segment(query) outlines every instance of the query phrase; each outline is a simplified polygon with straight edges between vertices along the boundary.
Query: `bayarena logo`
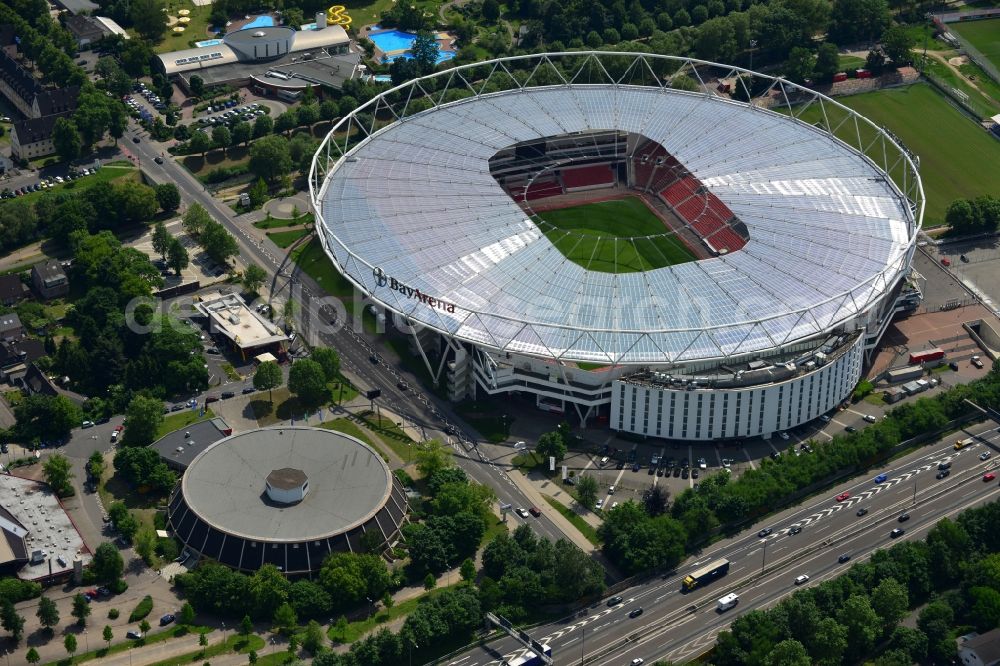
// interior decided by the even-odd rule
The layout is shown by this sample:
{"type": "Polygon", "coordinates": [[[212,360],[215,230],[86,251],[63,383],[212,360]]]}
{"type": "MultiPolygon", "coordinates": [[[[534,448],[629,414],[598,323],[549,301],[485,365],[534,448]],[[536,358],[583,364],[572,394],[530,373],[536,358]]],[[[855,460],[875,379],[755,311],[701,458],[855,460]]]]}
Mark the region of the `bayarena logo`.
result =
{"type": "Polygon", "coordinates": [[[423,303],[429,307],[439,309],[449,313],[455,313],[455,305],[451,303],[430,296],[422,292],[399,281],[393,277],[387,275],[383,269],[379,267],[374,267],[372,272],[375,282],[377,288],[382,288],[387,286],[391,289],[410,299],[416,299],[423,303]]]}

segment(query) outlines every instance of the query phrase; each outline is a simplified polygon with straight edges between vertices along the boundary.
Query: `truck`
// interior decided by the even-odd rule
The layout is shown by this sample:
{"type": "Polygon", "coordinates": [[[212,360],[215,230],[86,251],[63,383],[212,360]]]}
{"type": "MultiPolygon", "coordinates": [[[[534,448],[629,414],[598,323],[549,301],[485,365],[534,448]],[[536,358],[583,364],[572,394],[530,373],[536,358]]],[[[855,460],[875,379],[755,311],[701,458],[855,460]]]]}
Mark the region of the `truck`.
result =
{"type": "Polygon", "coordinates": [[[739,601],[739,597],[734,593],[730,593],[717,600],[717,612],[723,612],[736,606],[739,601]]]}
{"type": "Polygon", "coordinates": [[[711,562],[686,576],[683,581],[683,591],[690,591],[728,573],[730,566],[730,561],[724,558],[711,562]]]}
{"type": "Polygon", "coordinates": [[[959,450],[974,443],[974,439],[970,437],[969,438],[965,438],[957,441],[953,446],[954,450],[959,450]]]}
{"type": "MultiPolygon", "coordinates": [[[[543,666],[544,660],[532,651],[528,651],[522,656],[503,662],[503,666],[543,666]]],[[[542,646],[544,655],[551,657],[552,649],[547,643],[542,646]]]]}
{"type": "Polygon", "coordinates": [[[925,371],[923,367],[919,365],[900,367],[888,370],[886,378],[889,383],[894,384],[911,381],[922,377],[925,371]]]}
{"type": "Polygon", "coordinates": [[[946,353],[940,348],[931,348],[929,349],[918,352],[911,353],[909,357],[909,365],[916,365],[943,359],[946,353]]]}

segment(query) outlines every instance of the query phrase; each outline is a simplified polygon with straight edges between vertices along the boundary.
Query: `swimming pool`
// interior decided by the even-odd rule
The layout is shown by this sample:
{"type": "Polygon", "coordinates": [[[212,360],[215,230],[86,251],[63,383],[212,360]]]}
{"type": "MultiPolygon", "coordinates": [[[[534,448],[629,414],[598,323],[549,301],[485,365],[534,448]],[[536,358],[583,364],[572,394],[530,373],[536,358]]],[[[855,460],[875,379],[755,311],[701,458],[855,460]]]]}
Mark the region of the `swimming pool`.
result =
{"type": "Polygon", "coordinates": [[[261,15],[256,17],[255,17],[253,21],[243,26],[241,30],[264,27],[270,27],[274,26],[274,20],[271,16],[265,15],[261,15]]]}
{"type": "Polygon", "coordinates": [[[223,43],[223,39],[211,39],[209,40],[200,41],[195,43],[195,46],[199,48],[204,47],[216,46],[223,43]]]}
{"type": "MultiPolygon", "coordinates": [[[[383,61],[388,63],[399,57],[413,59],[408,50],[416,39],[416,34],[393,29],[369,35],[369,37],[384,54],[392,54],[384,56],[383,61]]],[[[451,51],[439,50],[436,62],[440,63],[455,57],[455,52],[451,51]]]]}

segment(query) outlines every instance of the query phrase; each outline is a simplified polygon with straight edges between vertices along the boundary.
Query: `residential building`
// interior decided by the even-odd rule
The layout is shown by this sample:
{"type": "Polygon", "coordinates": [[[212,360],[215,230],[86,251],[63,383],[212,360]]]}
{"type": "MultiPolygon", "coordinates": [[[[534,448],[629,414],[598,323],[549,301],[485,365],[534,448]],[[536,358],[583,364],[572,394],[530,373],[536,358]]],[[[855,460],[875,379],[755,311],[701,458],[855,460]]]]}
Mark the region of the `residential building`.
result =
{"type": "Polygon", "coordinates": [[[58,297],[65,296],[69,291],[69,281],[65,272],[59,262],[52,259],[33,265],[31,273],[32,282],[38,294],[45,300],[58,297]]]}
{"type": "Polygon", "coordinates": [[[26,372],[27,364],[45,355],[44,343],[40,340],[28,338],[23,338],[19,340],[0,342],[0,381],[9,379],[15,376],[22,375],[26,372]]]}
{"type": "MultiPolygon", "coordinates": [[[[79,86],[54,89],[48,89],[16,60],[5,47],[0,53],[0,92],[25,119],[15,122],[11,136],[11,151],[14,158],[27,160],[46,156],[55,153],[51,135],[56,118],[70,114],[75,110],[79,93],[79,86]]],[[[3,43],[3,34],[0,30],[0,43],[3,43]]]]}
{"type": "Polygon", "coordinates": [[[959,661],[965,666],[995,666],[1000,664],[1000,627],[983,634],[971,634],[961,637],[958,642],[958,651],[959,661]]]}
{"type": "Polygon", "coordinates": [[[23,337],[23,326],[17,314],[16,313],[0,314],[0,340],[15,340],[23,337]]]}
{"type": "Polygon", "coordinates": [[[54,154],[55,150],[52,133],[56,120],[66,114],[32,118],[15,122],[11,136],[11,152],[16,159],[30,160],[54,154]]]}
{"type": "Polygon", "coordinates": [[[27,295],[27,289],[17,274],[9,274],[0,276],[0,302],[4,305],[10,306],[19,301],[27,295]]]}
{"type": "Polygon", "coordinates": [[[83,404],[87,398],[80,394],[60,387],[53,379],[49,377],[34,363],[29,363],[23,381],[24,384],[22,388],[29,393],[54,396],[61,395],[67,398],[79,406],[83,404]]]}

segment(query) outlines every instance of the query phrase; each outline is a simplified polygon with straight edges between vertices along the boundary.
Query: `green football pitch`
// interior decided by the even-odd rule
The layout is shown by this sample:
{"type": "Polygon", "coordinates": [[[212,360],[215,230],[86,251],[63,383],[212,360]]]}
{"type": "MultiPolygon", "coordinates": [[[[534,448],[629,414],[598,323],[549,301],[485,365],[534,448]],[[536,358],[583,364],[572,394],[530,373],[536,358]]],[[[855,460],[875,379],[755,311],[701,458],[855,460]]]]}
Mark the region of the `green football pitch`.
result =
{"type": "Polygon", "coordinates": [[[537,213],[541,228],[552,243],[570,260],[588,270],[613,273],[639,272],[695,260],[696,258],[684,244],[671,233],[662,220],[652,213],[637,197],[626,198],[537,213]]]}
{"type": "Polygon", "coordinates": [[[996,67],[1000,70],[1000,19],[989,19],[954,23],[948,24],[948,29],[956,32],[978,50],[996,67]]]}

